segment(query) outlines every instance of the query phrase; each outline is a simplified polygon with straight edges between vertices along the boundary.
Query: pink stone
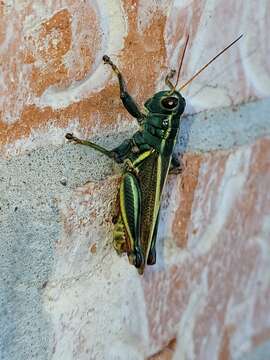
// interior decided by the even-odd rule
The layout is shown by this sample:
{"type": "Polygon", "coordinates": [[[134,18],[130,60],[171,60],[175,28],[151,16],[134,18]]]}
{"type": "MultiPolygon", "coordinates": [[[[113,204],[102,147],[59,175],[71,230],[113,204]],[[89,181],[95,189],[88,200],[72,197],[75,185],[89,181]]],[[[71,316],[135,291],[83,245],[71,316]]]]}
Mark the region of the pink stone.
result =
{"type": "MultiPolygon", "coordinates": [[[[166,345],[170,339],[177,337],[176,354],[184,354],[187,359],[231,358],[229,354],[242,355],[269,338],[269,308],[270,304],[269,249],[270,230],[268,189],[270,178],[270,160],[268,154],[270,146],[270,138],[264,138],[253,144],[227,152],[219,152],[205,155],[201,157],[198,183],[195,189],[191,187],[193,203],[190,220],[185,222],[187,230],[178,232],[177,221],[172,222],[171,235],[175,242],[175,254],[163,260],[165,264],[147,273],[144,279],[144,286],[152,344],[152,349],[158,350],[166,345]],[[184,242],[180,239],[187,233],[187,238],[184,242]]],[[[183,203],[186,207],[185,190],[180,186],[180,200],[175,216],[179,217],[183,203]]],[[[190,154],[190,162],[194,161],[194,156],[190,154]]]]}

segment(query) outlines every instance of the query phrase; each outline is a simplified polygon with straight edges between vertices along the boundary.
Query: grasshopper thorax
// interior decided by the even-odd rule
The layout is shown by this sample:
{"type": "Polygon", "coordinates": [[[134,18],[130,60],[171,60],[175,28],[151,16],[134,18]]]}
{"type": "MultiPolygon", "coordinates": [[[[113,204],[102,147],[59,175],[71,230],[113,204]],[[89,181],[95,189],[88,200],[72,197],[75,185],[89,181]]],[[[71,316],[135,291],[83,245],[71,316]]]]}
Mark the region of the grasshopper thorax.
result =
{"type": "Polygon", "coordinates": [[[149,99],[145,102],[144,106],[149,112],[158,114],[171,115],[171,114],[181,116],[184,111],[186,103],[185,100],[179,92],[175,91],[171,92],[172,91],[160,91],[155,94],[149,99]]]}

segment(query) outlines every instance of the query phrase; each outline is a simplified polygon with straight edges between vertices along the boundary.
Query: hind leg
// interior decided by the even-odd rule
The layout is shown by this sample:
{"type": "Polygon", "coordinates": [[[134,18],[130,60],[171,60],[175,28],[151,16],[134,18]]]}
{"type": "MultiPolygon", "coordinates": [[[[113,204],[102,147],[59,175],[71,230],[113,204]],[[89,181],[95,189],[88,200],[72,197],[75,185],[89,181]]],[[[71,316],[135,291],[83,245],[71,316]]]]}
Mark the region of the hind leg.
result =
{"type": "Polygon", "coordinates": [[[127,248],[126,237],[126,233],[125,228],[120,212],[119,213],[117,219],[116,218],[113,234],[113,245],[118,255],[122,255],[123,253],[127,253],[128,249],[127,248]]]}
{"type": "Polygon", "coordinates": [[[113,234],[113,245],[118,255],[122,255],[123,253],[127,253],[130,263],[136,267],[140,266],[142,262],[142,256],[139,247],[133,246],[133,242],[131,238],[129,236],[127,231],[120,211],[119,212],[119,213],[115,219],[115,224],[113,234]]]}
{"type": "Polygon", "coordinates": [[[157,235],[158,229],[159,220],[160,210],[159,210],[156,221],[154,230],[150,247],[149,253],[147,259],[147,264],[150,265],[154,265],[156,262],[156,247],[155,249],[157,235]]]}
{"type": "Polygon", "coordinates": [[[120,187],[120,209],[122,221],[125,229],[126,235],[126,247],[127,253],[130,263],[134,265],[136,268],[140,268],[144,262],[144,258],[142,252],[140,244],[140,235],[141,213],[141,191],[139,183],[137,177],[131,172],[127,171],[123,176],[122,181],[120,187]]]}

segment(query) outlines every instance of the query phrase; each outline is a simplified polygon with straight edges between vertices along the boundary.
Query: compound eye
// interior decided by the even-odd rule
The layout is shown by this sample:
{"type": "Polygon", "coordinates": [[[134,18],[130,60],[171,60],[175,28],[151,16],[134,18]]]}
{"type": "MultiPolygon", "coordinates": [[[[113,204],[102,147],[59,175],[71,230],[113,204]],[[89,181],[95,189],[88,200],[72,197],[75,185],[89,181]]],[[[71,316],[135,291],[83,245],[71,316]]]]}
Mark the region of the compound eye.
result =
{"type": "Polygon", "coordinates": [[[161,102],[162,106],[167,109],[172,109],[176,107],[178,103],[178,99],[175,97],[166,97],[168,98],[164,98],[161,102]]]}

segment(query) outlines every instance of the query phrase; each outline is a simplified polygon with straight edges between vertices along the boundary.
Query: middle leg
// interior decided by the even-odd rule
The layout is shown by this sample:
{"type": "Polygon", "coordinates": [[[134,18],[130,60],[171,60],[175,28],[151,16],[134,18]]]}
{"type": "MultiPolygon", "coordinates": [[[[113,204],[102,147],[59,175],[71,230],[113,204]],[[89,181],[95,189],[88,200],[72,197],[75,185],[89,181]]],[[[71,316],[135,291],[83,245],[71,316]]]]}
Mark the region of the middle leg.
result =
{"type": "Polygon", "coordinates": [[[99,145],[87,140],[83,140],[76,137],[72,134],[71,133],[67,133],[65,136],[69,141],[73,141],[74,143],[88,146],[98,151],[112,159],[119,163],[119,162],[123,162],[118,160],[117,153],[113,150],[108,150],[99,145]]]}

